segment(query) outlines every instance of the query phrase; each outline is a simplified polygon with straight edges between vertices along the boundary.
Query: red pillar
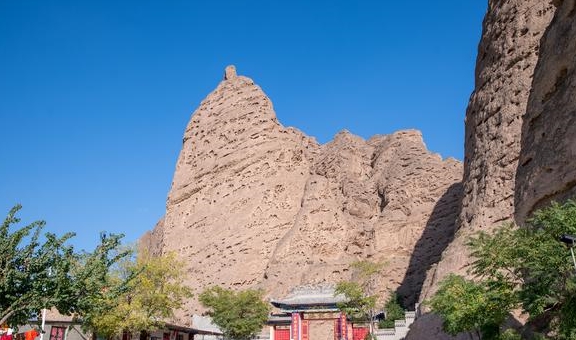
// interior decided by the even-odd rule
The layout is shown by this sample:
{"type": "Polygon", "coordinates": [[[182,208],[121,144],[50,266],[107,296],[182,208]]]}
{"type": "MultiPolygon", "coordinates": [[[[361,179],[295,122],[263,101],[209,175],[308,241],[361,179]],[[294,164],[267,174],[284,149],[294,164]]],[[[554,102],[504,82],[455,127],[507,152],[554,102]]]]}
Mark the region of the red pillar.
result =
{"type": "Polygon", "coordinates": [[[348,334],[347,319],[345,313],[340,313],[340,332],[341,340],[348,340],[348,334]]]}
{"type": "Polygon", "coordinates": [[[294,312],[293,314],[292,312],[291,329],[291,336],[292,340],[302,340],[300,336],[300,326],[301,320],[300,313],[298,313],[294,312]]]}
{"type": "Polygon", "coordinates": [[[302,329],[301,340],[309,340],[309,320],[303,320],[301,321],[302,325],[302,329]]]}

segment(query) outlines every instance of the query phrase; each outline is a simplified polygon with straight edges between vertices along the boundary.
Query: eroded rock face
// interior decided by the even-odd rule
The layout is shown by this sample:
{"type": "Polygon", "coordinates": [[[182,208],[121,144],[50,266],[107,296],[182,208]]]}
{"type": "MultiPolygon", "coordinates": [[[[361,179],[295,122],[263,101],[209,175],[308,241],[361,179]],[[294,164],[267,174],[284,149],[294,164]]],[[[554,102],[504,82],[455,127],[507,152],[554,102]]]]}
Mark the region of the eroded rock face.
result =
{"type": "Polygon", "coordinates": [[[162,235],[161,246],[163,251],[174,251],[186,262],[190,286],[198,293],[201,288],[212,285],[231,287],[252,286],[262,281],[267,262],[278,241],[291,227],[300,208],[302,193],[308,177],[312,156],[318,144],[295,129],[286,129],[278,123],[271,102],[259,87],[250,79],[236,75],[232,68],[227,68],[225,79],[201,104],[194,114],[185,131],[182,150],[177,163],[163,224],[154,233],[162,235]]]}
{"type": "Polygon", "coordinates": [[[262,283],[274,294],[304,283],[335,282],[349,277],[348,268],[351,262],[359,259],[370,258],[387,262],[378,285],[383,295],[387,295],[389,289],[397,289],[407,305],[414,305],[423,282],[426,269],[436,260],[453,235],[461,187],[458,183],[461,175],[461,164],[453,159],[443,160],[427,150],[418,131],[402,131],[386,136],[377,136],[366,141],[347,132],[339,133],[333,141],[323,146],[314,160],[302,200],[302,207],[290,232],[286,233],[276,249],[267,271],[267,280],[262,283]]]}
{"type": "Polygon", "coordinates": [[[464,189],[465,193],[460,221],[463,228],[486,228],[510,219],[515,211],[512,204],[517,163],[520,147],[520,138],[522,123],[531,86],[534,68],[538,59],[540,40],[553,15],[554,6],[547,1],[535,0],[499,0],[489,2],[489,9],[485,19],[482,40],[479,47],[476,69],[476,88],[471,97],[466,116],[464,189]]]}
{"type": "MultiPolygon", "coordinates": [[[[515,178],[521,146],[520,138],[534,71],[539,56],[540,40],[551,20],[555,9],[551,2],[536,0],[490,0],[488,11],[484,19],[482,39],[479,45],[476,67],[475,89],[471,96],[466,114],[465,131],[465,153],[463,187],[463,199],[458,221],[458,231],[454,240],[443,253],[441,261],[429,269],[419,300],[424,301],[435,293],[439,283],[450,273],[466,275],[466,267],[471,261],[466,244],[470,234],[481,229],[488,230],[514,218],[514,193],[516,182],[515,178]]],[[[440,339],[438,334],[425,335],[424,329],[440,330],[440,318],[430,316],[418,320],[413,327],[421,331],[411,331],[406,339],[440,339]]]]}
{"type": "Polygon", "coordinates": [[[516,179],[516,219],[519,224],[523,223],[530,213],[554,200],[561,201],[576,196],[576,5],[574,0],[565,0],[560,3],[555,16],[543,39],[540,58],[534,74],[534,82],[523,124],[520,159],[516,179]]]}
{"type": "Polygon", "coordinates": [[[539,55],[540,40],[554,13],[554,6],[549,2],[538,0],[491,0],[484,20],[482,39],[479,46],[476,68],[475,89],[470,99],[466,115],[464,178],[464,195],[458,225],[459,231],[457,237],[444,253],[442,259],[433,272],[429,273],[429,288],[425,289],[421,297],[427,297],[436,289],[437,283],[450,273],[465,273],[465,267],[470,261],[465,245],[469,234],[480,229],[489,229],[513,218],[514,204],[515,175],[520,151],[520,139],[523,117],[525,112],[532,81],[533,72],[539,55]]]}
{"type": "Polygon", "coordinates": [[[442,318],[434,314],[429,313],[421,316],[410,326],[410,329],[406,339],[423,340],[479,340],[479,337],[475,334],[461,333],[455,336],[452,336],[444,332],[442,328],[442,318]]]}
{"type": "MultiPolygon", "coordinates": [[[[277,120],[270,101],[258,86],[246,77],[238,76],[233,68],[227,68],[224,81],[204,100],[193,115],[185,133],[183,146],[177,165],[164,219],[147,238],[149,243],[165,252],[174,251],[185,261],[191,287],[198,293],[206,286],[217,285],[236,288],[263,287],[270,296],[280,297],[296,286],[309,283],[334,282],[350,278],[349,266],[351,262],[368,258],[388,261],[380,281],[382,293],[399,288],[408,303],[415,303],[427,269],[440,255],[454,231],[461,191],[462,165],[454,159],[444,160],[427,150],[418,131],[403,131],[366,140],[346,132],[339,133],[332,142],[323,146],[293,128],[284,128],[277,120]]],[[[198,303],[191,300],[182,315],[200,311],[198,303]]]]}

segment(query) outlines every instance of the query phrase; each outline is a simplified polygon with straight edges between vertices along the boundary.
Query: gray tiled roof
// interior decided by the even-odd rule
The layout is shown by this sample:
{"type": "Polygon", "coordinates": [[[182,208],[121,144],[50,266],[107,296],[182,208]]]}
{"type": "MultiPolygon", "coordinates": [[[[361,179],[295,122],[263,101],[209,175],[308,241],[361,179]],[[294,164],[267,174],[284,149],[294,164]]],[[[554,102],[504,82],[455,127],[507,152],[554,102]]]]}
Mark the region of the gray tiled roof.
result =
{"type": "Polygon", "coordinates": [[[294,288],[286,297],[278,300],[272,298],[271,303],[276,306],[281,305],[293,306],[300,305],[298,306],[307,305],[313,306],[316,305],[335,305],[336,303],[343,302],[346,300],[342,294],[335,296],[335,287],[332,285],[308,285],[294,288]]]}

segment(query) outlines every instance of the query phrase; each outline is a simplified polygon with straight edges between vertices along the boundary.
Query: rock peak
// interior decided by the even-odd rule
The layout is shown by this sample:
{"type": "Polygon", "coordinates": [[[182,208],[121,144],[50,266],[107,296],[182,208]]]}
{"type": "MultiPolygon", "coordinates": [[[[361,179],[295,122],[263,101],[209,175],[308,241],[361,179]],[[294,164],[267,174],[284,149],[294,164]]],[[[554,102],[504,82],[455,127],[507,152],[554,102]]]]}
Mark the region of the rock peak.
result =
{"type": "Polygon", "coordinates": [[[229,80],[233,79],[237,77],[236,68],[234,65],[230,65],[225,68],[224,80],[229,80]]]}
{"type": "MultiPolygon", "coordinates": [[[[186,262],[185,269],[194,279],[189,281],[196,293],[204,287],[215,283],[232,288],[254,287],[263,288],[269,296],[285,297],[290,288],[311,284],[333,283],[349,279],[348,267],[352,262],[378,254],[388,254],[392,258],[414,248],[425,230],[432,230],[432,240],[449,240],[458,211],[455,206],[458,195],[446,194],[447,190],[462,178],[461,164],[445,164],[422,147],[396,139],[387,138],[371,144],[347,131],[340,132],[331,143],[321,146],[294,128],[284,128],[277,120],[272,103],[260,87],[247,77],[236,75],[234,66],[228,66],[224,74],[224,79],[202,102],[192,116],[184,134],[183,143],[167,202],[166,215],[145,241],[162,253],[174,251],[186,262]]],[[[418,248],[421,256],[411,264],[408,256],[401,255],[383,275],[379,287],[401,281],[406,272],[412,273],[403,285],[402,296],[412,297],[412,304],[430,262],[420,259],[436,259],[443,243],[439,241],[418,248]]],[[[179,316],[203,312],[198,301],[189,300],[179,316]]]]}

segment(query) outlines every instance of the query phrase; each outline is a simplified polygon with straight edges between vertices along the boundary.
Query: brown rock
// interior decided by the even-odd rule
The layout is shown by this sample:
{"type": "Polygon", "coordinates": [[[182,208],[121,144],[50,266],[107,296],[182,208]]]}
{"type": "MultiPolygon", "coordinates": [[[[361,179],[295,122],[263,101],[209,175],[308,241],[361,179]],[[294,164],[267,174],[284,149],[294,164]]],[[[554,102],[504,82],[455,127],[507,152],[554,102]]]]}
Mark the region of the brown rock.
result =
{"type": "MultiPolygon", "coordinates": [[[[269,99],[251,80],[227,71],[226,78],[202,103],[193,115],[187,128],[167,204],[166,215],[148,238],[150,244],[165,251],[175,251],[186,263],[190,286],[198,293],[206,286],[217,285],[234,288],[262,287],[271,295],[279,297],[295,286],[308,283],[333,282],[349,277],[348,266],[353,261],[369,258],[386,260],[388,264],[381,278],[381,291],[399,288],[409,304],[415,302],[427,269],[440,255],[454,231],[460,196],[461,163],[452,159],[444,160],[428,151],[418,131],[402,131],[386,136],[376,136],[366,141],[347,132],[340,132],[332,142],[322,146],[293,128],[285,128],[278,123],[269,99]]],[[[200,312],[198,302],[191,300],[185,313],[200,312]]]]}
{"type": "Polygon", "coordinates": [[[235,65],[230,65],[225,68],[224,80],[231,80],[237,77],[235,65]]]}
{"type": "Polygon", "coordinates": [[[450,336],[442,330],[442,320],[439,316],[432,314],[425,314],[416,319],[417,321],[410,326],[410,330],[406,339],[423,340],[477,340],[480,338],[475,334],[461,333],[456,336],[450,336]]]}
{"type": "Polygon", "coordinates": [[[438,260],[440,254],[451,238],[454,229],[461,188],[457,184],[461,175],[461,164],[453,159],[443,160],[427,150],[418,131],[401,131],[387,136],[378,136],[366,141],[347,132],[339,133],[333,141],[323,146],[312,164],[312,172],[304,191],[301,209],[290,232],[286,233],[275,251],[267,271],[267,280],[262,284],[274,294],[281,294],[289,288],[306,283],[333,282],[349,278],[348,268],[351,262],[365,258],[384,260],[387,264],[378,285],[381,289],[380,293],[387,295],[389,290],[398,289],[406,304],[414,306],[428,267],[438,260]]]}
{"type": "Polygon", "coordinates": [[[246,77],[235,77],[230,66],[226,72],[227,80],[223,81],[202,103],[193,115],[184,135],[183,147],[178,160],[161,232],[154,232],[162,236],[161,244],[163,251],[174,251],[186,262],[190,286],[198,293],[204,287],[211,285],[231,287],[252,286],[263,278],[266,263],[281,236],[290,228],[300,207],[302,192],[308,176],[311,154],[317,146],[316,142],[294,129],[286,129],[278,123],[270,101],[258,86],[246,77]]]}
{"type": "Polygon", "coordinates": [[[536,209],[548,204],[551,200],[562,201],[576,196],[576,15],[576,7],[575,0],[565,0],[560,5],[542,41],[540,57],[534,75],[533,86],[523,124],[520,159],[516,177],[516,220],[520,225],[536,209]]]}
{"type": "Polygon", "coordinates": [[[435,278],[429,282],[431,291],[424,291],[422,297],[428,296],[435,290],[436,284],[451,272],[465,273],[465,266],[469,263],[470,259],[465,246],[466,240],[471,233],[480,229],[487,229],[497,226],[513,217],[515,176],[520,150],[520,136],[523,116],[525,112],[532,80],[533,71],[537,61],[540,39],[550,21],[555,7],[549,3],[538,0],[515,0],[501,1],[491,0],[483,25],[483,34],[479,47],[476,68],[476,86],[470,100],[466,115],[464,178],[464,196],[458,224],[459,229],[457,237],[444,253],[434,272],[429,273],[435,278]]]}
{"type": "MultiPolygon", "coordinates": [[[[469,235],[480,229],[489,229],[513,218],[515,178],[520,152],[520,135],[540,46],[540,40],[554,13],[554,6],[549,2],[537,0],[490,0],[488,11],[484,19],[482,39],[479,46],[476,66],[475,89],[472,94],[466,114],[465,131],[464,194],[458,224],[459,229],[454,240],[443,253],[441,261],[429,270],[420,298],[421,302],[433,295],[440,281],[451,273],[466,274],[466,268],[471,260],[466,245],[469,235]]],[[[438,327],[431,317],[417,320],[413,327],[421,329],[438,327]]],[[[407,339],[438,339],[437,335],[428,335],[409,332],[407,339]]]]}

